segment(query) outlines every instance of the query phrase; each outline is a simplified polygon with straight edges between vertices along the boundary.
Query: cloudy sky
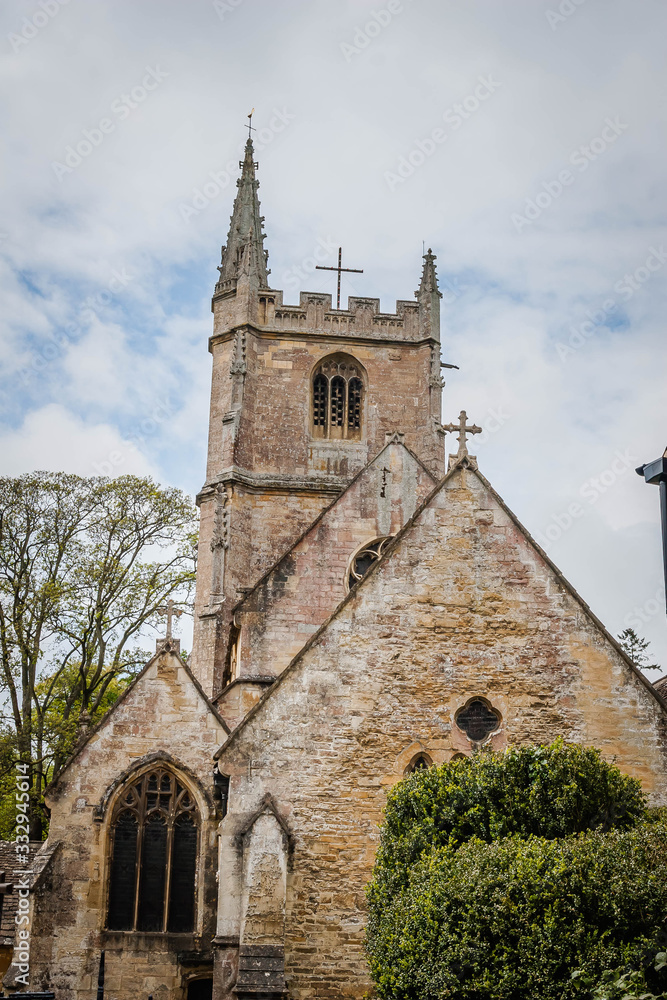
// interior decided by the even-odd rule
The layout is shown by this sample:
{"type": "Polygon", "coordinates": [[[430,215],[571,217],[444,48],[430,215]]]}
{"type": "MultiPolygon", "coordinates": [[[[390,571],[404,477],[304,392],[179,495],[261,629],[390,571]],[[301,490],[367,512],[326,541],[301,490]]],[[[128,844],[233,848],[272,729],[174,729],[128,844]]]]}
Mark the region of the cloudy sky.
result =
{"type": "Polygon", "coordinates": [[[315,254],[342,243],[348,265],[365,269],[344,284],[344,293],[381,296],[383,310],[415,292],[424,244],[437,254],[443,297],[443,359],[461,367],[448,373],[443,418],[450,422],[462,407],[486,432],[474,441],[482,470],[614,634],[630,624],[651,640],[655,657],[667,667],[667,638],[659,544],[658,491],[635,476],[634,466],[659,456],[667,445],[665,315],[667,260],[664,181],[667,6],[660,0],[109,0],[6,0],[1,9],[3,170],[1,207],[0,472],[13,475],[38,468],[93,474],[145,473],[194,493],[203,484],[209,383],[210,297],[228,224],[247,112],[253,107],[272,284],[296,302],[299,289],[333,291],[335,276],[313,271],[315,254]]]}

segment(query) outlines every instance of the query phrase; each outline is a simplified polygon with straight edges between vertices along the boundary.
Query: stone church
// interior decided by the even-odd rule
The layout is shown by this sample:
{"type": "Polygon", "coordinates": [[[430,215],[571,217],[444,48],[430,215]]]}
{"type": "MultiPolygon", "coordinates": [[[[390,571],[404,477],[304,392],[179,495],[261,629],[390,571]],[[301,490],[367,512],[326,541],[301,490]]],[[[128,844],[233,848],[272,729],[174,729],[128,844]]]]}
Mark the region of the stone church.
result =
{"type": "Polygon", "coordinates": [[[384,313],[377,298],[350,297],[347,308],[334,308],[329,294],[302,292],[296,306],[270,285],[252,142],[248,141],[213,300],[212,379],[207,472],[199,501],[201,522],[193,653],[185,663],[174,640],[167,640],[103,720],[89,733],[49,793],[50,833],[32,868],[30,987],[55,990],[58,1000],[88,1000],[94,993],[103,952],[107,998],[171,1000],[270,1000],[353,1000],[371,990],[364,957],[365,887],[370,877],[387,791],[409,771],[487,747],[565,739],[596,747],[641,781],[653,802],[667,802],[667,706],[479,471],[469,447],[470,428],[461,414],[457,452],[446,462],[441,418],[440,296],[432,251],[426,252],[416,295],[384,313]]]}

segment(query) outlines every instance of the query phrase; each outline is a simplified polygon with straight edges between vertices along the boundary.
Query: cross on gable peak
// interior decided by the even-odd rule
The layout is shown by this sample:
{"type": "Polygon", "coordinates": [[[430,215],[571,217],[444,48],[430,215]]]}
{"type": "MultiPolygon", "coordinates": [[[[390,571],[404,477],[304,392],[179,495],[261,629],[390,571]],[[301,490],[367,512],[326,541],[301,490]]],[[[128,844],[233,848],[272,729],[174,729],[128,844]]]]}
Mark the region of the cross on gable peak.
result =
{"type": "Polygon", "coordinates": [[[183,610],[176,607],[174,601],[170,598],[167,602],[167,604],[156,609],[158,614],[167,618],[166,638],[167,642],[172,640],[172,622],[174,616],[179,617],[183,614],[183,610]]]}
{"type": "Polygon", "coordinates": [[[468,418],[465,410],[461,410],[459,417],[459,424],[450,423],[442,426],[444,431],[452,433],[458,432],[457,437],[459,445],[458,450],[455,456],[450,456],[450,465],[465,458],[475,459],[468,451],[467,444],[467,435],[472,435],[482,433],[482,428],[476,425],[467,425],[468,418]]]}

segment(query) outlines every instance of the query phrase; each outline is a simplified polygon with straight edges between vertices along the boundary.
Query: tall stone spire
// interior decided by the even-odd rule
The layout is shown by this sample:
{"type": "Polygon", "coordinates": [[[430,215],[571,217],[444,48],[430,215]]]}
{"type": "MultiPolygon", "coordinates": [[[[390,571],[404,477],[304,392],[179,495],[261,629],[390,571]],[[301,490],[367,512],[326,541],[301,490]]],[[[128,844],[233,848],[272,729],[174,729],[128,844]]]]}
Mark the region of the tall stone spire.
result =
{"type": "Polygon", "coordinates": [[[438,288],[438,284],[435,263],[436,258],[430,247],[423,258],[424,261],[422,275],[419,288],[415,293],[419,303],[420,331],[425,337],[430,337],[439,342],[440,338],[440,299],[442,295],[438,288]]]}
{"type": "Polygon", "coordinates": [[[267,287],[269,271],[267,269],[268,251],[264,249],[265,234],[262,229],[264,217],[260,215],[260,207],[257,191],[259,183],[254,173],[258,165],[254,160],[253,140],[249,137],[246,143],[244,160],[239,162],[241,169],[241,176],[237,181],[237,193],[234,203],[227,243],[222,249],[221,264],[218,269],[220,276],[215,290],[216,294],[235,290],[237,281],[242,274],[256,279],[258,287],[267,287]]]}

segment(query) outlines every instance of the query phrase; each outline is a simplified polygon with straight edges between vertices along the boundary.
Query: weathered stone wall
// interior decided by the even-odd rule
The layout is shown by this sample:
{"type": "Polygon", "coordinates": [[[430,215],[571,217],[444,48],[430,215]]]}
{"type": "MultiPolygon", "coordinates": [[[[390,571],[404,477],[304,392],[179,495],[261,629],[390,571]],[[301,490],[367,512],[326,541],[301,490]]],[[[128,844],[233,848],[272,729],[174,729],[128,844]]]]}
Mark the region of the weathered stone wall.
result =
{"type": "Polygon", "coordinates": [[[224,601],[211,602],[211,583],[214,573],[214,555],[211,549],[215,518],[216,496],[212,490],[200,502],[200,533],[195,610],[192,668],[208,695],[213,697],[220,691],[227,653],[231,611],[242,596],[242,588],[250,588],[292,544],[336,494],[331,492],[273,490],[265,492],[235,483],[229,485],[229,546],[225,552],[224,601]]]}
{"type": "MultiPolygon", "coordinates": [[[[246,340],[246,373],[235,462],[241,469],[284,476],[328,475],[349,478],[383,447],[386,432],[402,431],[406,442],[436,472],[443,469],[442,437],[426,419],[431,391],[435,391],[440,399],[440,390],[429,385],[431,370],[431,343],[386,342],[375,343],[342,337],[338,339],[314,337],[295,331],[287,335],[260,333],[249,328],[246,340]],[[320,360],[339,351],[354,357],[365,369],[366,391],[363,410],[361,442],[314,440],[311,435],[311,373],[320,360]]],[[[214,368],[228,366],[227,344],[224,338],[213,338],[214,368]]]]}
{"type": "Polygon", "coordinates": [[[52,811],[48,844],[60,844],[37,887],[33,906],[31,988],[54,988],[60,1000],[89,1000],[95,990],[100,951],[106,950],[106,994],[120,1000],[131,1000],[152,993],[157,998],[180,998],[185,977],[208,967],[197,963],[197,952],[204,961],[211,956],[216,895],[216,830],[218,819],[212,795],[212,752],[225,736],[225,729],[198,690],[183,664],[173,653],[164,652],[152,660],[147,669],[85,745],[47,798],[52,811]],[[169,761],[194,796],[201,819],[197,883],[197,916],[194,934],[146,934],[105,931],[108,870],[109,825],[119,777],[132,768],[155,758],[169,761]],[[187,968],[178,961],[178,954],[186,952],[195,953],[187,968]]]}
{"type": "MultiPolygon", "coordinates": [[[[402,443],[396,441],[387,445],[313,525],[288,553],[234,610],[234,622],[240,629],[237,677],[278,675],[348,593],[347,581],[351,558],[359,548],[378,537],[396,534],[435,485],[435,480],[402,443]]],[[[238,692],[233,688],[217,705],[231,728],[242,718],[234,710],[250,707],[238,702],[238,692]]]]}
{"type": "MultiPolygon", "coordinates": [[[[416,326],[407,337],[403,318],[379,313],[378,300],[358,300],[353,323],[342,328],[325,323],[326,312],[292,316],[298,328],[257,327],[247,324],[229,330],[217,314],[228,299],[214,300],[216,332],[210,342],[213,364],[207,481],[199,497],[201,512],[193,668],[209,695],[217,695],[221,685],[229,634],[229,609],[237,602],[240,588],[251,587],[365,464],[382,449],[387,433],[399,432],[435,477],[444,476],[444,439],[440,425],[439,345],[431,338],[417,339],[420,312],[415,302],[404,315],[414,316],[416,326]],[[320,360],[336,352],[345,352],[362,364],[365,386],[360,441],[318,440],[311,434],[312,372],[320,360]],[[229,492],[229,546],[225,554],[224,593],[226,608],[212,598],[216,573],[211,545],[215,530],[216,485],[224,482],[229,492]]],[[[251,312],[258,297],[252,294],[243,302],[251,312]]]]}
{"type": "MultiPolygon", "coordinates": [[[[286,975],[292,998],[361,998],[369,987],[363,950],[364,888],[370,876],[385,795],[420,749],[438,763],[472,746],[454,721],[455,712],[474,696],[485,698],[502,716],[502,728],[494,744],[552,741],[556,736],[600,748],[605,756],[641,780],[653,803],[667,802],[667,734],[665,710],[647,683],[638,675],[580,601],[526,537],[489,487],[473,472],[458,468],[326,627],[283,676],[269,698],[255,709],[222,751],[220,769],[231,774],[230,809],[219,830],[229,852],[239,849],[234,837],[269,792],[292,834],[294,849],[288,873],[285,935],[286,975]]],[[[221,904],[218,932],[230,935],[237,915],[221,904]]],[[[234,865],[228,857],[224,877],[234,879],[234,865]]]]}

